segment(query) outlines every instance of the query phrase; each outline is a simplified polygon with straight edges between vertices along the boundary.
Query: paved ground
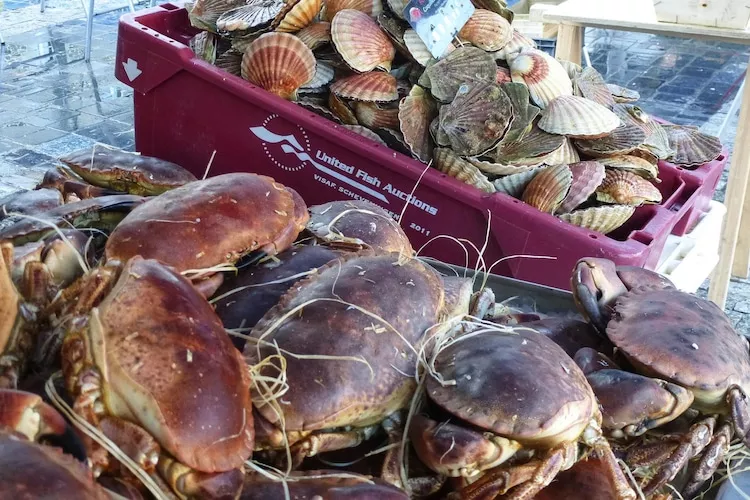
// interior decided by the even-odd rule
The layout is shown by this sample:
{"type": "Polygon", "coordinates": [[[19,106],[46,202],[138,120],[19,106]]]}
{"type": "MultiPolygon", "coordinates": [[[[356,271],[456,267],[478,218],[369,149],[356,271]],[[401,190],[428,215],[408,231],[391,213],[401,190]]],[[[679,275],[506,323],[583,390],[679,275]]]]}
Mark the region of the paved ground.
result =
{"type": "MultiPolygon", "coordinates": [[[[33,187],[57,156],[100,142],[128,149],[133,149],[132,91],[113,77],[117,21],[124,9],[95,17],[92,63],[83,63],[85,26],[83,9],[79,0],[49,0],[45,13],[39,13],[39,0],[0,0],[0,34],[6,41],[4,53],[0,54],[0,196],[17,189],[33,187]]],[[[739,45],[696,41],[604,30],[587,30],[586,41],[593,65],[611,82],[633,88],[641,92],[643,109],[674,122],[699,126],[707,132],[716,134],[744,75],[748,58],[748,49],[739,45]]],[[[727,306],[728,313],[742,331],[750,332],[750,281],[733,281],[727,306]]],[[[97,0],[97,12],[126,5],[125,0],[97,0]]],[[[731,147],[737,122],[734,115],[722,139],[731,147]]],[[[726,175],[715,197],[723,202],[726,175]]]]}

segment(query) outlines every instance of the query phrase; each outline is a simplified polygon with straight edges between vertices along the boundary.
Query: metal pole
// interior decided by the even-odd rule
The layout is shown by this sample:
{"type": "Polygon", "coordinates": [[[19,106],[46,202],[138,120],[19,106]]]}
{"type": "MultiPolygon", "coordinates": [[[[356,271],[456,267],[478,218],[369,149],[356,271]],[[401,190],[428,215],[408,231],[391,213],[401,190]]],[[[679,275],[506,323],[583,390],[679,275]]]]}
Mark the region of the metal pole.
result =
{"type": "Polygon", "coordinates": [[[89,0],[87,12],[87,18],[86,39],[84,60],[87,62],[90,62],[91,50],[92,37],[93,31],[93,25],[95,4],[95,0],[89,0]]]}

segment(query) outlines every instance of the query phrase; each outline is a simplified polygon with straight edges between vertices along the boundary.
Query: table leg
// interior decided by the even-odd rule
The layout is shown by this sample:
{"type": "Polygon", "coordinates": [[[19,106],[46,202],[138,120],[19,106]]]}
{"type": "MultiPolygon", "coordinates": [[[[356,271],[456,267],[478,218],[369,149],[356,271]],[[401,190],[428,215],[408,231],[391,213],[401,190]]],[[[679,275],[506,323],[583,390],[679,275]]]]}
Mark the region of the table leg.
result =
{"type": "Polygon", "coordinates": [[[583,27],[565,24],[559,24],[556,46],[556,50],[555,57],[559,59],[570,61],[580,65],[581,63],[581,54],[583,43],[583,27]]]}
{"type": "Polygon", "coordinates": [[[742,97],[739,120],[730,167],[725,200],[727,211],[719,249],[719,262],[710,283],[708,298],[721,307],[725,306],[743,212],[748,210],[745,206],[747,189],[750,178],[750,85],[748,85],[746,75],[746,83],[742,91],[742,97]]]}

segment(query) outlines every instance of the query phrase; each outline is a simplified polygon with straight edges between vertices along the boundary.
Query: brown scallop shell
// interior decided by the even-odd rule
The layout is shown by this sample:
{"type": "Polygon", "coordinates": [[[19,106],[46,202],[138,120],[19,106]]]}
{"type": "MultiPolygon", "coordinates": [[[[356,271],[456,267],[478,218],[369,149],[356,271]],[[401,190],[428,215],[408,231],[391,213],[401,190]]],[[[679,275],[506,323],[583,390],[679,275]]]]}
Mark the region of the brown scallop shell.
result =
{"type": "Polygon", "coordinates": [[[440,127],[448,137],[452,148],[458,154],[462,156],[473,156],[481,154],[489,150],[501,139],[505,132],[512,116],[512,106],[505,92],[496,83],[461,84],[452,103],[442,106],[439,111],[440,121],[440,127]]]}
{"type": "Polygon", "coordinates": [[[572,211],[587,200],[594,193],[605,177],[605,166],[596,161],[583,161],[575,163],[569,165],[572,175],[572,181],[570,190],[567,196],[559,208],[559,212],[563,213],[572,211]]]}
{"type": "Polygon", "coordinates": [[[430,134],[434,141],[437,146],[442,147],[450,147],[450,142],[449,138],[447,135],[439,125],[439,116],[436,116],[430,124],[430,134]]]}
{"type": "Polygon", "coordinates": [[[641,128],[629,123],[624,123],[618,127],[609,135],[601,138],[586,140],[576,140],[575,145],[581,153],[594,157],[620,155],[629,153],[641,145],[646,138],[646,134],[641,128]]]}
{"type": "Polygon", "coordinates": [[[290,100],[295,100],[297,90],[311,80],[315,74],[316,62],[312,51],[294,35],[273,32],[262,35],[249,46],[244,54],[241,67],[243,78],[282,98],[290,100]]]}
{"type": "Polygon", "coordinates": [[[472,2],[477,9],[484,9],[499,14],[509,22],[507,23],[512,23],[515,15],[513,11],[507,8],[507,3],[503,0],[472,0],[472,2]]]}
{"type": "Polygon", "coordinates": [[[505,176],[501,178],[494,180],[493,184],[497,192],[503,193],[515,198],[521,198],[527,186],[543,169],[541,168],[530,168],[529,170],[505,176]]]}
{"type": "Polygon", "coordinates": [[[571,224],[605,234],[609,233],[620,227],[629,220],[635,211],[635,207],[624,205],[611,205],[589,208],[559,215],[560,219],[571,224]]]}
{"type": "Polygon", "coordinates": [[[666,132],[662,126],[640,108],[640,107],[628,104],[616,104],[613,109],[623,123],[627,123],[638,127],[642,129],[646,135],[643,141],[642,146],[651,152],[659,159],[665,159],[672,155],[672,152],[666,132]]]}
{"type": "Polygon", "coordinates": [[[284,15],[275,31],[294,33],[299,31],[311,25],[316,18],[322,7],[322,0],[298,0],[291,9],[291,10],[284,15]]]}
{"type": "Polygon", "coordinates": [[[523,193],[522,200],[526,203],[545,213],[554,214],[566,197],[570,189],[572,182],[572,173],[570,168],[566,165],[554,165],[545,168],[535,176],[533,180],[529,183],[523,193]]]}
{"type": "Polygon", "coordinates": [[[411,60],[411,56],[405,44],[404,34],[409,27],[403,21],[393,16],[393,14],[387,11],[382,12],[376,17],[376,21],[379,27],[388,35],[397,51],[411,60]]]}
{"type": "Polygon", "coordinates": [[[459,87],[463,84],[473,84],[483,82],[495,83],[496,79],[496,64],[491,54],[473,46],[465,46],[456,49],[433,65],[426,67],[424,74],[429,80],[432,95],[441,102],[449,102],[453,100],[459,87]]]}
{"type": "Polygon", "coordinates": [[[214,63],[216,67],[236,76],[241,76],[241,64],[243,57],[243,53],[231,48],[217,57],[214,63]]]}
{"type": "Polygon", "coordinates": [[[350,67],[359,72],[367,72],[377,68],[388,71],[395,56],[395,50],[387,34],[383,32],[375,21],[366,13],[351,9],[345,9],[337,12],[331,23],[331,38],[336,49],[350,67]]]}
{"type": "Polygon", "coordinates": [[[407,96],[400,102],[398,115],[400,126],[400,130],[404,137],[404,141],[408,144],[414,156],[426,163],[431,160],[434,146],[429,130],[431,122],[437,117],[437,108],[435,102],[422,87],[415,85],[407,96]]]}
{"type": "Polygon", "coordinates": [[[353,111],[346,101],[340,98],[334,93],[330,91],[328,99],[328,106],[330,110],[343,124],[354,125],[358,125],[358,121],[353,111]]]}
{"type": "Polygon", "coordinates": [[[344,124],[343,127],[351,131],[369,139],[383,146],[387,146],[381,137],[371,130],[367,128],[360,125],[352,125],[344,124]]]}
{"type": "Polygon", "coordinates": [[[582,96],[604,106],[608,109],[612,109],[615,104],[614,99],[601,74],[594,67],[586,66],[581,72],[573,81],[574,85],[582,96]]]}
{"type": "Polygon", "coordinates": [[[468,42],[486,51],[498,51],[507,45],[511,40],[513,36],[513,31],[509,22],[497,13],[483,9],[476,9],[469,19],[460,30],[458,35],[461,40],[468,42]]]}
{"type": "Polygon", "coordinates": [[[398,129],[400,125],[398,118],[399,108],[384,108],[377,104],[372,102],[354,102],[354,111],[358,121],[362,125],[372,129],[385,128],[398,129]]]}
{"type": "Polygon", "coordinates": [[[246,0],[243,5],[226,11],[219,16],[216,21],[216,27],[219,32],[228,33],[256,30],[263,28],[271,29],[273,21],[288,8],[284,0],[246,0]]]}
{"type": "Polygon", "coordinates": [[[670,161],[678,165],[685,167],[695,167],[713,161],[721,155],[722,151],[722,144],[718,138],[701,132],[698,128],[676,125],[665,125],[663,126],[669,141],[669,146],[674,151],[670,161]]]}
{"type": "Polygon", "coordinates": [[[567,95],[558,97],[551,101],[543,112],[538,124],[541,129],[554,134],[564,135],[573,138],[589,139],[606,136],[617,128],[621,123],[617,115],[605,107],[595,102],[578,96],[567,95]]]}
{"type": "Polygon", "coordinates": [[[596,191],[597,201],[614,204],[639,206],[645,203],[654,204],[660,203],[662,200],[661,192],[649,181],[633,173],[623,170],[611,169],[607,169],[605,178],[596,191]]]}
{"type": "Polygon", "coordinates": [[[631,155],[619,155],[617,156],[601,158],[598,161],[605,165],[606,167],[631,172],[642,177],[659,182],[658,179],[659,170],[657,165],[652,163],[645,159],[631,155]]]}
{"type": "Polygon", "coordinates": [[[495,187],[479,169],[457,155],[451,150],[447,148],[435,148],[433,155],[434,161],[433,165],[440,171],[465,183],[473,186],[487,193],[495,193],[495,187]]]}
{"type": "Polygon", "coordinates": [[[509,55],[509,63],[513,82],[525,83],[529,88],[531,100],[538,106],[543,109],[554,99],[560,96],[569,96],[573,94],[572,82],[566,71],[559,62],[544,52],[536,49],[524,49],[520,53],[509,55]]]}
{"type": "Polygon", "coordinates": [[[614,84],[607,84],[608,89],[609,89],[614,101],[617,103],[632,103],[637,101],[640,99],[640,95],[637,91],[624,87],[614,84]]]}
{"type": "Polygon", "coordinates": [[[331,42],[331,25],[327,22],[317,22],[309,25],[298,32],[296,34],[310,50],[315,50],[323,45],[331,42]]]}
{"type": "Polygon", "coordinates": [[[580,158],[578,152],[569,138],[565,138],[562,145],[556,150],[551,153],[544,158],[544,162],[549,165],[568,164],[579,162],[580,158]]]}
{"type": "Polygon", "coordinates": [[[218,35],[209,31],[202,31],[190,39],[189,46],[197,57],[213,65],[216,59],[218,39],[218,35]]]}
{"type": "Polygon", "coordinates": [[[532,165],[538,165],[543,163],[545,157],[562,146],[565,138],[559,135],[550,134],[542,130],[534,124],[532,124],[530,131],[514,141],[507,141],[504,137],[495,150],[495,156],[496,162],[501,163],[532,165]],[[525,160],[532,160],[531,163],[525,160]],[[533,160],[538,160],[535,164],[533,160]]]}
{"type": "Polygon", "coordinates": [[[325,5],[325,9],[323,15],[323,20],[326,21],[331,22],[337,13],[343,10],[348,9],[356,10],[364,13],[372,18],[376,18],[379,14],[383,12],[382,0],[326,0],[325,5]]]}
{"type": "Polygon", "coordinates": [[[509,55],[515,54],[527,48],[537,49],[537,45],[535,41],[517,30],[513,28],[511,39],[504,47],[495,53],[496,57],[503,59],[507,59],[509,55]]]}
{"type": "Polygon", "coordinates": [[[388,73],[380,72],[373,72],[357,74],[337,80],[330,85],[331,92],[342,98],[361,101],[378,102],[383,102],[394,101],[398,99],[397,80],[388,73]]]}
{"type": "Polygon", "coordinates": [[[387,0],[388,6],[393,13],[400,19],[404,20],[403,11],[405,7],[407,2],[404,0],[387,0]]]}
{"type": "Polygon", "coordinates": [[[529,89],[524,83],[508,82],[501,85],[502,88],[506,93],[510,99],[513,110],[513,117],[507,132],[503,139],[506,143],[514,141],[520,138],[529,131],[534,120],[539,114],[541,110],[529,102],[529,89]]]}
{"type": "Polygon", "coordinates": [[[296,104],[331,121],[338,123],[342,123],[338,116],[336,116],[325,104],[325,100],[323,103],[317,98],[306,96],[297,100],[296,104]]]}
{"type": "Polygon", "coordinates": [[[411,151],[409,147],[406,143],[403,136],[400,131],[387,128],[382,128],[374,130],[383,140],[389,148],[399,152],[407,156],[411,156],[411,151]]]}
{"type": "Polygon", "coordinates": [[[531,166],[521,166],[500,164],[473,158],[466,158],[470,163],[487,175],[498,176],[507,176],[531,170],[535,167],[531,166]]]}

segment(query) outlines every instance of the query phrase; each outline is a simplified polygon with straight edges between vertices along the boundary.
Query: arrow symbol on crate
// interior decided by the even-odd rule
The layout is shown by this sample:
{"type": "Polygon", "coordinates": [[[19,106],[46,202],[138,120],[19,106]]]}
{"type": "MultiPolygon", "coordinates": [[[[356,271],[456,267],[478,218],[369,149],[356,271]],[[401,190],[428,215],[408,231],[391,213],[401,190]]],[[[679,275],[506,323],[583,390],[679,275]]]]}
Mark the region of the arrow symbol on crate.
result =
{"type": "Polygon", "coordinates": [[[127,62],[122,62],[123,67],[128,78],[131,82],[141,75],[142,71],[138,67],[138,63],[134,60],[132,58],[128,58],[127,62]]]}

